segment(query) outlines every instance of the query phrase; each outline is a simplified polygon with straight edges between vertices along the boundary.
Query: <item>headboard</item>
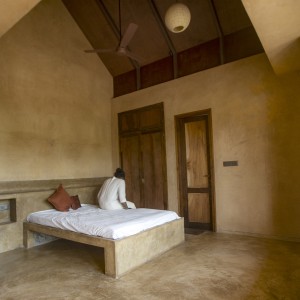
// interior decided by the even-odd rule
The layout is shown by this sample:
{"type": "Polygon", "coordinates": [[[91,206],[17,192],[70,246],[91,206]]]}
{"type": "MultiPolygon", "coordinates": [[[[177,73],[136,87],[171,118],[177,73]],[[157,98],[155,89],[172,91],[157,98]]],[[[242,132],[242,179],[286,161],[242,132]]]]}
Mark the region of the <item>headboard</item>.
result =
{"type": "Polygon", "coordinates": [[[64,179],[44,180],[22,181],[14,181],[0,182],[0,253],[18,248],[23,247],[23,223],[29,213],[36,211],[54,208],[47,200],[50,195],[55,192],[56,189],[61,183],[70,195],[78,195],[81,203],[97,204],[97,194],[106,177],[100,177],[98,178],[64,179]]]}

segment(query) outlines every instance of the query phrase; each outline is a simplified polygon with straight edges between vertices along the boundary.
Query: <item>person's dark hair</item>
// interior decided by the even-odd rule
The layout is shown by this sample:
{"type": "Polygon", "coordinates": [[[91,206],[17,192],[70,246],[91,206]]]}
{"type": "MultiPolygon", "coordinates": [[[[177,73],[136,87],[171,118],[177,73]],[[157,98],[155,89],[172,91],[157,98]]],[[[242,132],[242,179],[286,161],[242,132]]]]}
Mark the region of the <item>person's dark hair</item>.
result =
{"type": "Polygon", "coordinates": [[[125,179],[125,173],[121,168],[117,168],[114,174],[115,177],[118,178],[125,179]]]}

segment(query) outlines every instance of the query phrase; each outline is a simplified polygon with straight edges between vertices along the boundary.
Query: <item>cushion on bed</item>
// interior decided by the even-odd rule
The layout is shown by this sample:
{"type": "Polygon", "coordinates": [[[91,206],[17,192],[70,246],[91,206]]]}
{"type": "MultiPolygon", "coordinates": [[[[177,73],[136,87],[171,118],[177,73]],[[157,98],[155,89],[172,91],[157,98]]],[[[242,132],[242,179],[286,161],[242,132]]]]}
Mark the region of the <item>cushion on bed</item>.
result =
{"type": "Polygon", "coordinates": [[[81,202],[80,204],[79,196],[77,195],[73,196],[71,196],[72,204],[71,203],[71,208],[74,210],[79,209],[77,208],[81,207],[81,202]]]}
{"type": "Polygon", "coordinates": [[[68,193],[65,190],[61,184],[60,184],[55,193],[48,198],[48,201],[53,205],[56,210],[61,211],[67,211],[71,208],[72,202],[72,200],[68,193]]]}

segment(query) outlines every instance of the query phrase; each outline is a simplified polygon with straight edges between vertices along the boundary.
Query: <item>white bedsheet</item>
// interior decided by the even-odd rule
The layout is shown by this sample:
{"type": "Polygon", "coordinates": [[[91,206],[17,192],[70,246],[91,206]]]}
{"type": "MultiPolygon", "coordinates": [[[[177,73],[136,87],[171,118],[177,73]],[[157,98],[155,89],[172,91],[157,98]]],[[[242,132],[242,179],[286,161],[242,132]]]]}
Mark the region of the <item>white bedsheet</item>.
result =
{"type": "Polygon", "coordinates": [[[54,209],[46,210],[32,213],[27,216],[27,221],[44,225],[82,233],[112,239],[120,239],[171,221],[180,218],[176,213],[172,211],[141,208],[124,210],[101,210],[98,206],[85,204],[76,210],[71,209],[67,212],[61,212],[54,209]]]}

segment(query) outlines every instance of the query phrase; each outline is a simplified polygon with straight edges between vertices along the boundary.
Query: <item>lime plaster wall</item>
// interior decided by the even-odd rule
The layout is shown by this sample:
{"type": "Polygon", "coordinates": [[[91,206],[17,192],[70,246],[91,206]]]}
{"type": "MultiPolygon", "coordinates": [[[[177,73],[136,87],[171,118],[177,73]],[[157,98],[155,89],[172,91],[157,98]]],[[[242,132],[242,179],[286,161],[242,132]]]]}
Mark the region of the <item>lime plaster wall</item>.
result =
{"type": "Polygon", "coordinates": [[[178,196],[176,160],[174,115],[211,108],[212,112],[215,177],[215,191],[217,231],[233,232],[275,237],[287,239],[300,239],[300,220],[299,216],[300,206],[299,196],[300,192],[300,178],[298,172],[300,168],[300,146],[299,139],[300,125],[298,121],[300,112],[300,74],[296,72],[278,78],[274,73],[265,54],[261,54],[175,80],[114,99],[112,104],[113,118],[113,164],[118,165],[117,113],[159,102],[164,102],[167,161],[168,201],[170,210],[178,210],[178,196]],[[227,160],[238,160],[240,166],[224,168],[222,163],[227,160]]]}
{"type": "Polygon", "coordinates": [[[90,47],[88,42],[60,0],[46,0],[41,2],[34,8],[0,39],[0,181],[70,178],[84,178],[105,176],[111,173],[111,110],[110,101],[112,97],[112,78],[97,56],[86,55],[83,50],[90,47]]]}
{"type": "Polygon", "coordinates": [[[0,37],[4,34],[11,28],[38,3],[42,0],[0,0],[0,37]]]}
{"type": "Polygon", "coordinates": [[[268,57],[276,74],[283,74],[292,71],[300,70],[300,62],[299,58],[300,52],[300,17],[299,19],[300,4],[300,0],[274,0],[270,1],[260,0],[242,0],[244,6],[258,35],[268,57]]]}

